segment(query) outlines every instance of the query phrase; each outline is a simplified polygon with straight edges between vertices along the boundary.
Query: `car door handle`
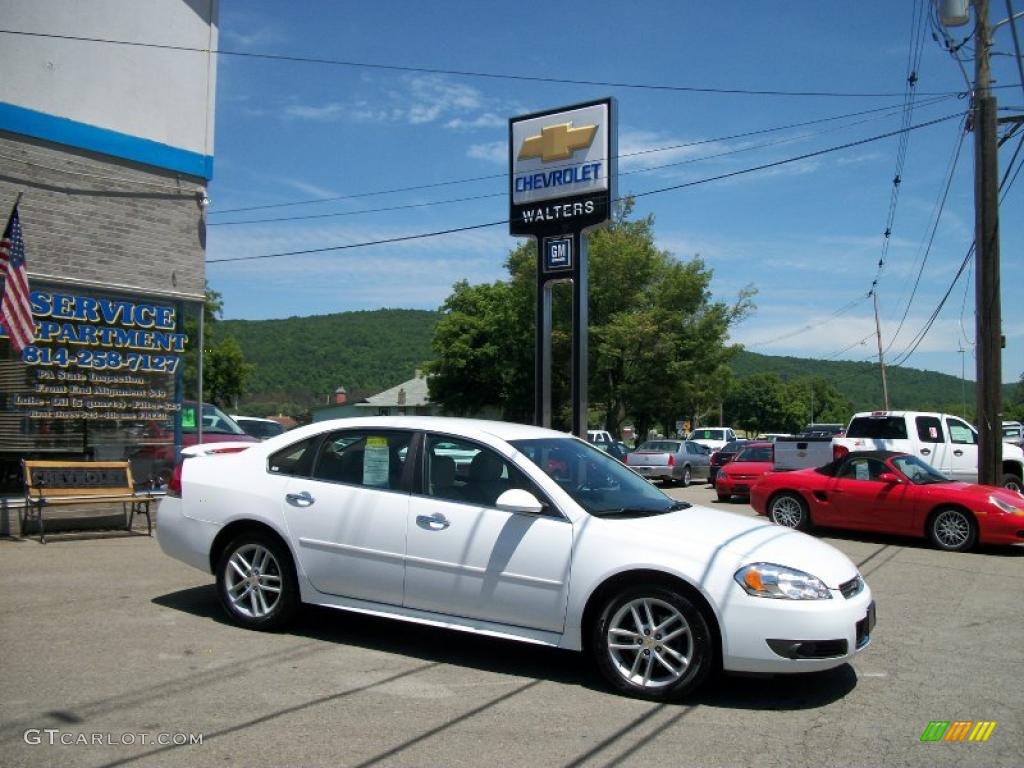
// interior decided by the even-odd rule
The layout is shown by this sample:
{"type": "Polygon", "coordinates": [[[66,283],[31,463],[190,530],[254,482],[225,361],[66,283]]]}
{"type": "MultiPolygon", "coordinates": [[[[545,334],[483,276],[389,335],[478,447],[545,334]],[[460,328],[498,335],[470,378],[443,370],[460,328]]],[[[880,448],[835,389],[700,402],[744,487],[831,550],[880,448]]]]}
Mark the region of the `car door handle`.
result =
{"type": "Polygon", "coordinates": [[[286,494],[285,498],[288,504],[297,507],[307,507],[312,505],[315,501],[315,500],[307,490],[300,493],[292,493],[286,494]]]}
{"type": "Polygon", "coordinates": [[[963,451],[959,449],[953,451],[954,455],[959,457],[963,455],[963,451]]]}
{"type": "Polygon", "coordinates": [[[446,529],[451,525],[448,520],[442,513],[436,513],[432,515],[418,515],[416,518],[417,525],[424,529],[437,531],[446,529]]]}
{"type": "Polygon", "coordinates": [[[930,455],[931,451],[930,449],[926,448],[922,448],[920,451],[921,454],[926,455],[930,455]]]}

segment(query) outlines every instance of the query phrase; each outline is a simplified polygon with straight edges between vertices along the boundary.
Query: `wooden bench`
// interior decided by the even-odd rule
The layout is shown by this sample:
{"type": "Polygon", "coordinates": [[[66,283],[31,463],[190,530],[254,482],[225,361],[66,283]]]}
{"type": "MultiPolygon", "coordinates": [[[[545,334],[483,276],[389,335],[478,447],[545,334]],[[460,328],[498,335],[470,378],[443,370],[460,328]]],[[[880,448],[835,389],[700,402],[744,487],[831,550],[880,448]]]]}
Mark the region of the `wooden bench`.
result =
{"type": "Polygon", "coordinates": [[[22,527],[31,514],[38,518],[40,542],[45,543],[44,511],[49,507],[100,504],[110,505],[120,503],[126,519],[126,529],[131,531],[135,514],[144,514],[147,519],[147,534],[151,535],[150,503],[154,500],[153,494],[137,495],[129,461],[120,461],[22,460],[26,497],[22,527]]]}

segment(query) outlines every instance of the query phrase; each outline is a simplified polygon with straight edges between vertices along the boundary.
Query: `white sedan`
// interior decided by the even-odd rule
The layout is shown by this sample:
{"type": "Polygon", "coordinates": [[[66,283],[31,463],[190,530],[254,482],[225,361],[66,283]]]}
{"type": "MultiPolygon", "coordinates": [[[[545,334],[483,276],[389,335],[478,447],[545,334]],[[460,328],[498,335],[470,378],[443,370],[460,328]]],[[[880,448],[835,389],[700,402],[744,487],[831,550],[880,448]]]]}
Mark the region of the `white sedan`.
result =
{"type": "Polygon", "coordinates": [[[158,540],[165,553],[216,576],[218,595],[230,619],[247,628],[280,629],[303,602],[588,652],[610,684],[623,693],[658,700],[674,700],[693,692],[716,669],[776,673],[816,671],[845,664],[868,645],[875,615],[871,593],[852,562],[828,544],[769,522],[677,502],[589,443],[558,432],[519,424],[432,417],[377,417],[318,422],[238,451],[192,457],[177,466],[159,510],[158,540]],[[457,472],[452,452],[471,457],[464,472],[457,472]]]}

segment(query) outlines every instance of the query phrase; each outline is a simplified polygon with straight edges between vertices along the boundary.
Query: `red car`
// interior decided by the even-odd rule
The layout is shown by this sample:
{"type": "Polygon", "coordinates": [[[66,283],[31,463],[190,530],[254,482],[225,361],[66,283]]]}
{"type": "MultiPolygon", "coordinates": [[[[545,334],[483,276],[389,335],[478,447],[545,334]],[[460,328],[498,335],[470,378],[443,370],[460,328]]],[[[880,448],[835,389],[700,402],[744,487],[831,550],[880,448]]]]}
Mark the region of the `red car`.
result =
{"type": "Polygon", "coordinates": [[[929,538],[937,548],[950,551],[967,551],[978,542],[989,544],[1024,543],[1024,494],[1007,489],[953,481],[916,457],[903,453],[883,451],[851,452],[822,468],[767,474],[751,489],[751,503],[755,510],[778,524],[802,530],[812,525],[863,530],[929,538]]]}
{"type": "Polygon", "coordinates": [[[715,478],[715,487],[719,501],[727,501],[733,496],[749,497],[752,486],[763,476],[773,470],[773,444],[766,442],[754,442],[745,444],[734,457],[719,469],[715,478]]]}

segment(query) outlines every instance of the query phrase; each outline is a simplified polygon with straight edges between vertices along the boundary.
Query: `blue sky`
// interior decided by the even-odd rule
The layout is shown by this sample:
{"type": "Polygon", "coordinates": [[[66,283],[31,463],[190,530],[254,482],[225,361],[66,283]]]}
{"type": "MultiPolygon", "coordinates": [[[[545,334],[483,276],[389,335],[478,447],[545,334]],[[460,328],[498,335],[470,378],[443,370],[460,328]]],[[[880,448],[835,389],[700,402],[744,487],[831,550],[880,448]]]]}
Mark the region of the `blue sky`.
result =
{"type": "MultiPolygon", "coordinates": [[[[608,83],[837,94],[816,96],[701,93],[678,90],[561,83],[220,56],[218,64],[215,176],[210,186],[208,261],[349,244],[482,224],[507,218],[507,119],[512,116],[611,95],[619,101],[620,192],[637,194],[779,161],[899,130],[910,61],[918,58],[913,125],[963,113],[967,100],[931,96],[965,90],[964,77],[953,58],[933,40],[927,22],[920,48],[912,46],[915,2],[653,2],[623,3],[311,2],[284,4],[263,0],[222,0],[220,49],[405,67],[608,83]],[[230,209],[340,196],[350,199],[233,213],[230,209]],[[749,136],[728,137],[868,111],[874,112],[749,136]],[[320,215],[287,222],[225,224],[245,220],[320,215]],[[437,186],[386,194],[366,194],[427,185],[437,186]]],[[[965,137],[930,251],[927,247],[963,124],[957,116],[909,133],[888,249],[883,246],[900,146],[897,136],[677,191],[638,197],[636,213],[655,215],[658,245],[684,260],[699,254],[713,271],[713,298],[729,302],[748,283],[758,288],[756,312],[733,332],[733,339],[759,353],[859,360],[876,354],[871,300],[865,298],[885,256],[877,288],[887,358],[901,359],[952,281],[973,238],[973,133],[965,137]]],[[[504,277],[503,261],[516,242],[503,224],[440,237],[302,256],[208,264],[208,283],[224,295],[225,318],[263,319],[385,307],[438,308],[458,279],[484,283],[504,277]]],[[[1019,180],[1003,201],[1001,227],[1005,381],[1016,380],[1024,369],[1024,329],[1017,292],[1024,276],[1020,251],[1024,234],[1024,180],[1019,180]]],[[[928,334],[904,365],[960,375],[962,358],[973,379],[974,286],[965,272],[928,334]]],[[[1011,57],[995,56],[993,66],[1000,106],[1024,106],[1024,92],[1011,57]]],[[[997,33],[995,51],[1012,52],[1012,39],[1006,26],[997,33]]],[[[1000,150],[1004,168],[1017,144],[1014,138],[1000,150]]],[[[970,29],[950,30],[959,41],[970,29]]]]}

